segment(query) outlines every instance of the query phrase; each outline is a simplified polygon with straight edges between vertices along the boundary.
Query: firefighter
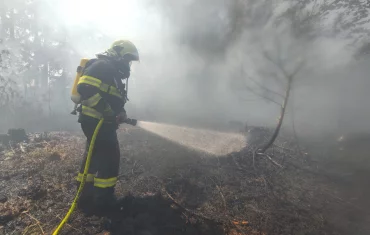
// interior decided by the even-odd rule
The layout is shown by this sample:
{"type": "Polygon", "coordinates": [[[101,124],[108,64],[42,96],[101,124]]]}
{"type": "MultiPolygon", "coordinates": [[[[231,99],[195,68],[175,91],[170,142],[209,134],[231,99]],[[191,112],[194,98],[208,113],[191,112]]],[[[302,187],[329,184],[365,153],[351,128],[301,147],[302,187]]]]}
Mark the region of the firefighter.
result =
{"type": "Polygon", "coordinates": [[[117,200],[114,194],[114,190],[119,172],[120,152],[116,131],[120,123],[124,122],[127,118],[124,106],[127,100],[127,92],[124,81],[130,77],[130,68],[132,61],[139,61],[139,56],[138,51],[135,45],[131,42],[127,40],[120,40],[113,43],[111,47],[103,53],[99,54],[95,58],[88,61],[83,71],[77,86],[77,90],[81,97],[81,104],[78,109],[79,113],[79,117],[78,121],[81,125],[82,130],[87,139],[85,153],[77,179],[78,186],[82,179],[85,164],[89,146],[95,129],[98,123],[100,118],[104,117],[104,122],[97,136],[85,185],[82,193],[78,202],[78,207],[83,211],[93,208],[99,211],[106,209],[110,210],[115,204],[117,200]]]}

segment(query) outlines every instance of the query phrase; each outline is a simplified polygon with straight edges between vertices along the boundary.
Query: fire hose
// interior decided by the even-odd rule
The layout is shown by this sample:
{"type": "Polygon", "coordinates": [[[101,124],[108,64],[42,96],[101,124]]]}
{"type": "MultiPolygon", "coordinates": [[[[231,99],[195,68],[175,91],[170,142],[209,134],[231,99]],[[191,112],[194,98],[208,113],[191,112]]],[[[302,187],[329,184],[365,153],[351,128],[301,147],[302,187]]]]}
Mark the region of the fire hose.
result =
{"type": "MultiPolygon", "coordinates": [[[[70,208],[65,216],[56,229],[53,233],[52,235],[58,235],[59,233],[74,211],[77,205],[80,196],[84,187],[90,165],[92,155],[95,144],[96,139],[102,125],[104,121],[104,118],[101,118],[96,127],[92,137],[88,151],[88,155],[87,156],[83,174],[82,180],[80,184],[75,197],[70,208]]],[[[128,118],[123,122],[134,126],[138,123],[136,119],[130,119],[128,118]]]]}

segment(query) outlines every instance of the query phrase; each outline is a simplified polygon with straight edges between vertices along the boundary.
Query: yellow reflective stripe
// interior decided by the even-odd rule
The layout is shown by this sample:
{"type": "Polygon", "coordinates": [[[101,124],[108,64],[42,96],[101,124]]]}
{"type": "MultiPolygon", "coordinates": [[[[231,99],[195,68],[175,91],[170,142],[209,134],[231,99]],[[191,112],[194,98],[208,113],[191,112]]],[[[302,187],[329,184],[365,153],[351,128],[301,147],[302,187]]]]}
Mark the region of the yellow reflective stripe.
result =
{"type": "Polygon", "coordinates": [[[87,116],[93,117],[94,118],[99,119],[104,116],[114,116],[114,112],[109,105],[104,111],[104,115],[93,108],[88,107],[84,105],[82,105],[82,111],[81,113],[87,116]]]}
{"type": "Polygon", "coordinates": [[[112,86],[109,92],[110,95],[117,96],[118,98],[122,98],[122,96],[118,89],[112,86]]]}
{"type": "Polygon", "coordinates": [[[89,107],[93,107],[97,105],[102,98],[100,94],[98,93],[94,95],[87,99],[82,101],[81,104],[89,107]]]}
{"type": "Polygon", "coordinates": [[[108,84],[102,83],[101,82],[99,89],[100,87],[100,90],[104,92],[108,92],[110,86],[108,84]]]}
{"type": "Polygon", "coordinates": [[[116,185],[118,178],[116,177],[112,177],[114,178],[103,179],[99,178],[95,178],[94,181],[94,186],[96,187],[103,188],[114,187],[116,185]]]}
{"type": "Polygon", "coordinates": [[[109,106],[104,110],[104,114],[107,116],[113,116],[114,115],[114,111],[112,110],[110,106],[109,106]]]}
{"type": "Polygon", "coordinates": [[[87,116],[88,116],[99,119],[103,117],[103,115],[99,112],[92,108],[82,105],[82,111],[81,113],[87,116]]]}
{"type": "Polygon", "coordinates": [[[81,77],[78,84],[86,84],[94,86],[98,88],[102,91],[108,93],[108,90],[110,95],[116,96],[120,98],[122,98],[122,96],[121,94],[117,88],[113,86],[109,86],[108,84],[104,83],[100,80],[91,76],[89,76],[85,75],[81,77]]]}
{"type": "MultiPolygon", "coordinates": [[[[86,181],[87,182],[94,182],[95,174],[87,174],[86,181]]],[[[78,177],[77,175],[76,179],[78,182],[82,182],[83,176],[83,174],[82,173],[78,173],[78,177]]]]}
{"type": "Polygon", "coordinates": [[[101,80],[98,79],[91,76],[90,76],[85,75],[81,77],[78,83],[79,84],[83,84],[81,83],[88,84],[94,86],[98,88],[100,88],[101,83],[102,84],[101,80]]]}

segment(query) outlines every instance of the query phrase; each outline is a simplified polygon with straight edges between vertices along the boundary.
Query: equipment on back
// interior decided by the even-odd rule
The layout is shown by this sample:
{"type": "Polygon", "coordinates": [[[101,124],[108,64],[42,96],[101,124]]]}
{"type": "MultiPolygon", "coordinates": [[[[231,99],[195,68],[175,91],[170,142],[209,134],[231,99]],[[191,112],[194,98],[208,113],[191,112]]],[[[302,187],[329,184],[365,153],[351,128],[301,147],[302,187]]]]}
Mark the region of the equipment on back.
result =
{"type": "MultiPolygon", "coordinates": [[[[70,114],[76,115],[78,109],[79,111],[78,105],[82,104],[82,109],[85,109],[85,113],[92,113],[93,106],[97,104],[101,98],[98,94],[86,100],[82,101],[77,89],[78,84],[84,83],[98,88],[102,92],[108,93],[110,95],[116,96],[125,100],[128,100],[127,96],[128,86],[128,79],[130,76],[130,68],[132,61],[139,61],[139,54],[135,45],[130,40],[118,40],[113,43],[110,48],[103,53],[97,55],[97,58],[93,59],[81,59],[80,64],[77,69],[77,73],[74,82],[71,93],[71,99],[75,104],[74,109],[70,114]],[[126,80],[125,84],[114,80],[115,86],[111,84],[106,84],[94,77],[83,75],[86,68],[100,58],[109,61],[116,68],[120,75],[114,79],[126,80]]],[[[96,118],[101,115],[94,114],[89,116],[93,116],[96,118]]],[[[108,108],[108,114],[112,111],[108,108]]]]}
{"type": "Polygon", "coordinates": [[[74,110],[70,113],[76,116],[77,112],[78,103],[79,105],[81,102],[81,95],[78,93],[77,88],[78,83],[85,67],[89,61],[89,59],[83,58],[82,60],[81,58],[80,64],[77,68],[76,75],[73,86],[72,85],[71,95],[71,99],[75,104],[74,110]]]}
{"type": "Polygon", "coordinates": [[[93,118],[100,119],[103,117],[108,121],[109,117],[113,118],[115,113],[107,100],[103,99],[104,94],[113,97],[117,98],[123,102],[125,102],[124,97],[121,92],[114,83],[110,84],[105,83],[101,80],[92,76],[87,75],[83,75],[78,83],[79,84],[84,84],[98,89],[98,92],[88,98],[81,101],[81,113],[84,115],[89,116],[93,118]],[[98,109],[99,103],[103,102],[104,107],[100,106],[98,109]]]}

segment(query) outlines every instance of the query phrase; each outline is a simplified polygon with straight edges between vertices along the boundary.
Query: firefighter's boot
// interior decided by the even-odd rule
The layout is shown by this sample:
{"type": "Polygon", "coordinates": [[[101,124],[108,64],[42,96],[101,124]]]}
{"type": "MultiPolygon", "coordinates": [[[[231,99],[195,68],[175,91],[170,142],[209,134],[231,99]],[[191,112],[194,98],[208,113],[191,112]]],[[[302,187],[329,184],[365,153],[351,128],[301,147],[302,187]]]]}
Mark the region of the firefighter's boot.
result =
{"type": "Polygon", "coordinates": [[[102,188],[95,187],[94,196],[94,200],[95,211],[97,215],[105,216],[116,212],[119,208],[119,202],[117,198],[114,193],[114,187],[102,188]]]}

